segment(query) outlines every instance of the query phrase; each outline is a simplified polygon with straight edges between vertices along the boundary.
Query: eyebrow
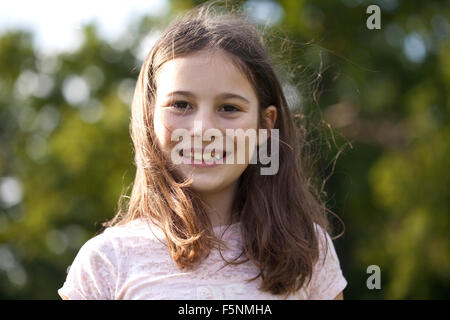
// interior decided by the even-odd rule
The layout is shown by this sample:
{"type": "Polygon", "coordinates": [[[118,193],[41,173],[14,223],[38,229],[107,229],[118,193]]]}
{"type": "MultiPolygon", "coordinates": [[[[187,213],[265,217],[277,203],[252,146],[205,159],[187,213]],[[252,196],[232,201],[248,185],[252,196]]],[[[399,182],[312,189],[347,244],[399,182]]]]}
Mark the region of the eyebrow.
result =
{"type": "MultiPolygon", "coordinates": [[[[250,101],[240,95],[232,93],[230,93],[224,92],[226,93],[222,93],[217,96],[219,98],[225,99],[230,98],[235,98],[243,101],[247,103],[248,104],[250,104],[250,101]]],[[[167,94],[167,97],[178,94],[179,95],[183,95],[188,97],[195,98],[195,94],[189,91],[174,91],[167,94]]]]}

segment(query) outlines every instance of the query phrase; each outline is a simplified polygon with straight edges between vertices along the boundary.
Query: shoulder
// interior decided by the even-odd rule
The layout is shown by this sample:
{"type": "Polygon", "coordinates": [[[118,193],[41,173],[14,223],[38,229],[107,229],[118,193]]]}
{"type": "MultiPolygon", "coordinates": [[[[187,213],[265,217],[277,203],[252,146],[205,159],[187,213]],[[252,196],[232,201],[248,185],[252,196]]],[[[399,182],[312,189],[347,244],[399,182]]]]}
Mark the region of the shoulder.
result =
{"type": "Polygon", "coordinates": [[[121,243],[123,238],[126,237],[129,232],[126,227],[109,227],[99,234],[94,236],[84,243],[82,247],[79,250],[69,270],[76,269],[79,271],[93,270],[91,271],[102,270],[100,271],[108,270],[108,273],[113,274],[116,272],[119,264],[120,253],[122,245],[121,243]]]}
{"type": "Polygon", "coordinates": [[[114,239],[109,232],[104,232],[94,236],[85,242],[78,252],[78,255],[83,254],[107,253],[115,251],[114,239]]]}
{"type": "Polygon", "coordinates": [[[100,257],[104,259],[108,258],[110,259],[116,256],[118,251],[121,240],[125,237],[127,237],[130,232],[129,230],[129,226],[115,226],[106,228],[103,232],[99,234],[94,236],[85,242],[77,254],[76,259],[85,258],[98,258],[100,257]]]}
{"type": "Polygon", "coordinates": [[[320,269],[322,267],[328,267],[332,266],[340,268],[339,258],[338,258],[333,241],[330,235],[327,230],[318,224],[314,224],[317,238],[318,242],[319,252],[319,258],[316,263],[316,269],[320,269]]]}
{"type": "Polygon", "coordinates": [[[143,219],[134,219],[134,220],[118,225],[106,228],[102,233],[91,239],[86,243],[89,247],[104,250],[120,250],[127,247],[134,246],[140,246],[144,242],[148,245],[152,243],[160,243],[164,238],[164,233],[143,219]]]}
{"type": "Polygon", "coordinates": [[[329,257],[329,253],[328,251],[331,246],[334,250],[334,247],[333,242],[329,234],[325,228],[314,222],[314,226],[319,248],[319,258],[318,262],[324,263],[325,258],[329,257]]]}
{"type": "Polygon", "coordinates": [[[90,239],[81,247],[72,263],[69,267],[67,276],[62,288],[58,289],[58,294],[64,299],[113,299],[114,295],[113,287],[117,277],[117,255],[116,248],[107,235],[103,233],[90,239]]]}
{"type": "Polygon", "coordinates": [[[167,243],[164,233],[153,224],[149,223],[143,219],[136,219],[125,223],[107,228],[103,233],[89,240],[90,244],[86,244],[89,248],[108,256],[111,261],[116,264],[118,268],[125,270],[136,264],[153,262],[163,256],[168,252],[167,243]]]}
{"type": "Polygon", "coordinates": [[[313,268],[313,272],[309,288],[309,299],[333,299],[346,287],[347,282],[343,275],[338,257],[334,246],[333,241],[327,231],[322,227],[315,223],[315,228],[319,243],[319,258],[313,268]]]}
{"type": "Polygon", "coordinates": [[[107,228],[103,233],[95,236],[89,240],[81,247],[69,269],[66,280],[62,288],[57,292],[65,299],[113,299],[116,295],[116,288],[119,277],[124,268],[135,262],[136,257],[140,257],[140,250],[148,250],[149,244],[154,243],[154,237],[152,233],[142,221],[134,220],[125,224],[107,228]]]}

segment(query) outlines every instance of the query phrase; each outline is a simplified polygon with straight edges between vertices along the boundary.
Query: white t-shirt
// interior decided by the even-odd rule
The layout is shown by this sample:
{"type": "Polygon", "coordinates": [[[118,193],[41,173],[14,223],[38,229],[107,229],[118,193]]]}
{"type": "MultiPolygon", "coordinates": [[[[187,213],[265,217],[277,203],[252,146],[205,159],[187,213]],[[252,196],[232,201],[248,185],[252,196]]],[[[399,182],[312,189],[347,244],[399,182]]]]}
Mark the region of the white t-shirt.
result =
{"type": "MultiPolygon", "coordinates": [[[[223,267],[224,263],[218,250],[214,249],[206,259],[194,270],[180,270],[173,261],[166,246],[164,234],[159,229],[150,226],[143,220],[137,219],[123,225],[107,228],[103,233],[92,238],[83,245],[70,267],[65,283],[57,292],[64,299],[127,299],[151,299],[202,300],[207,299],[222,300],[256,300],[260,299],[273,300],[283,299],[283,295],[274,295],[257,289],[261,283],[261,278],[249,282],[245,281],[254,277],[260,272],[255,265],[249,261],[245,263],[223,267]]],[[[333,299],[346,287],[347,282],[343,275],[331,238],[326,234],[328,249],[326,257],[325,252],[323,232],[320,232],[321,246],[320,257],[313,270],[313,274],[310,284],[288,297],[288,299],[333,299]]],[[[222,255],[229,261],[241,254],[241,240],[238,222],[228,227],[222,238],[231,249],[221,248],[222,255]]],[[[214,232],[220,236],[225,229],[222,225],[214,228],[214,232]]]]}

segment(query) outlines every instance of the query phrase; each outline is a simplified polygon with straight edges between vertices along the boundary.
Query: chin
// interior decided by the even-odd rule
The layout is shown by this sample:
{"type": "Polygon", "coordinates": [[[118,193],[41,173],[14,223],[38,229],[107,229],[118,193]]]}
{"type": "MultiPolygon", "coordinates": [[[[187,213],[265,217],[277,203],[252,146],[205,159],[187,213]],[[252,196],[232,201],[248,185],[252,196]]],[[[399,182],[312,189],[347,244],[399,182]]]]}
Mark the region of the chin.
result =
{"type": "Polygon", "coordinates": [[[232,184],[232,182],[229,182],[221,181],[221,179],[216,179],[213,177],[196,177],[196,175],[193,175],[193,181],[191,187],[194,191],[201,193],[215,193],[227,188],[228,186],[232,184]]]}
{"type": "Polygon", "coordinates": [[[212,193],[219,192],[226,189],[231,186],[238,181],[242,173],[245,169],[245,166],[244,166],[238,170],[219,170],[222,172],[193,172],[191,176],[193,180],[191,187],[194,191],[201,193],[212,193]]]}

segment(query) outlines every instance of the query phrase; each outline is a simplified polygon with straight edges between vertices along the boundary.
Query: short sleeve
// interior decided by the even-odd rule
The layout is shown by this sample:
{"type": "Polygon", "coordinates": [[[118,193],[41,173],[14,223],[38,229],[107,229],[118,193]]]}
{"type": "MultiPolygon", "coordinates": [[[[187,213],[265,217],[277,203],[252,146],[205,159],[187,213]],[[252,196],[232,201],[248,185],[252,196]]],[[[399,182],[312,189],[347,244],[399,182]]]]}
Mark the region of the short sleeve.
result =
{"type": "Polygon", "coordinates": [[[316,224],[316,229],[318,232],[318,237],[320,241],[320,251],[319,258],[314,267],[309,289],[308,299],[313,300],[332,300],[347,286],[347,282],[343,275],[338,257],[335,250],[331,237],[320,227],[316,224]]]}
{"type": "Polygon", "coordinates": [[[69,269],[66,280],[63,285],[64,286],[57,291],[61,298],[65,300],[114,300],[117,275],[117,264],[116,253],[113,244],[102,233],[88,241],[82,246],[69,269]]]}

